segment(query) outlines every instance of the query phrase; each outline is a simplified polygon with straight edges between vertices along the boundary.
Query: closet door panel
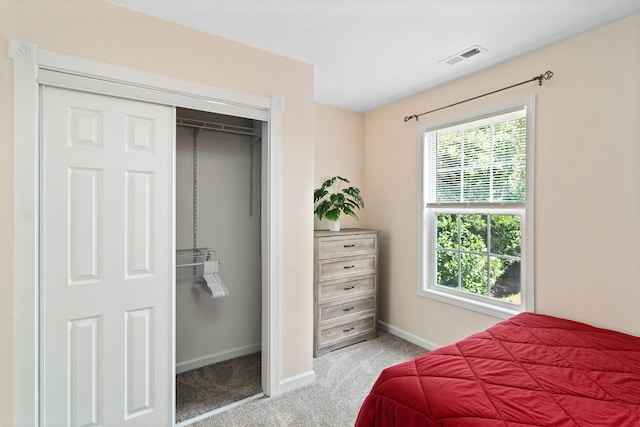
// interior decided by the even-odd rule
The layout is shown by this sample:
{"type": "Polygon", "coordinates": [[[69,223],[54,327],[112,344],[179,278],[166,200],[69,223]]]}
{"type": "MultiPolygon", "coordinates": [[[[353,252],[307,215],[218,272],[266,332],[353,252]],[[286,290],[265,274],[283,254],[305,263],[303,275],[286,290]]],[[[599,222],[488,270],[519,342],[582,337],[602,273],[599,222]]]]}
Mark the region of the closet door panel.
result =
{"type": "Polygon", "coordinates": [[[98,381],[100,377],[100,364],[98,344],[101,340],[100,329],[100,317],[74,320],[69,322],[70,364],[71,368],[69,372],[68,379],[70,386],[70,409],[71,424],[79,426],[97,425],[101,417],[99,412],[100,390],[98,381]]]}
{"type": "Polygon", "coordinates": [[[172,189],[173,176],[174,112],[170,107],[64,89],[45,87],[43,91],[42,158],[42,235],[43,261],[41,291],[42,302],[41,355],[41,409],[43,425],[116,425],[127,426],[172,425],[174,383],[172,361],[173,216],[172,189]]]}
{"type": "Polygon", "coordinates": [[[126,344],[125,355],[126,359],[125,372],[125,388],[126,418],[131,418],[153,410],[153,381],[152,333],[155,328],[153,317],[153,309],[144,309],[126,312],[126,344]]]}
{"type": "Polygon", "coordinates": [[[70,168],[69,173],[69,244],[70,253],[69,278],[70,284],[77,285],[92,283],[101,280],[102,265],[101,267],[103,238],[102,233],[103,228],[100,210],[103,198],[102,189],[102,170],[96,169],[70,168]]]}
{"type": "Polygon", "coordinates": [[[148,275],[153,273],[153,269],[154,249],[152,239],[153,225],[152,221],[155,215],[153,211],[155,204],[153,200],[154,190],[154,174],[146,172],[136,172],[126,171],[127,188],[126,203],[126,211],[127,273],[129,278],[138,275],[148,275]]]}

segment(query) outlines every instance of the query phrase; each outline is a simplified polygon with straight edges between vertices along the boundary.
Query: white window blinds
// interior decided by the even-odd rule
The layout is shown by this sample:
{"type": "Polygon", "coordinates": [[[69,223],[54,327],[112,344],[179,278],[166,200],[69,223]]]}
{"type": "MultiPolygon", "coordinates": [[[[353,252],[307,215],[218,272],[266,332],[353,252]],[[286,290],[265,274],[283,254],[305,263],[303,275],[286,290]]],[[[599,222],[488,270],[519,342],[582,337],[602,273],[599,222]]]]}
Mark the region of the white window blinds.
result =
{"type": "Polygon", "coordinates": [[[526,109],[521,109],[484,119],[430,131],[425,134],[428,153],[427,162],[427,169],[429,177],[428,204],[472,203],[525,203],[526,189],[526,109]]]}

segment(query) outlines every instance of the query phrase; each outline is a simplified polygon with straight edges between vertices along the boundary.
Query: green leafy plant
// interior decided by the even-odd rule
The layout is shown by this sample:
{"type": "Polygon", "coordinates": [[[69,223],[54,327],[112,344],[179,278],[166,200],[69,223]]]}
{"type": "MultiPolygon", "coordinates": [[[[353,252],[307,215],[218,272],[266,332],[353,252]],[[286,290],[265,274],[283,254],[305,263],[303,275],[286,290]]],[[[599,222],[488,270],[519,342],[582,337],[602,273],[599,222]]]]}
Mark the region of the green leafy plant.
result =
{"type": "Polygon", "coordinates": [[[343,183],[350,183],[347,179],[339,176],[335,176],[324,181],[320,187],[314,190],[314,203],[318,203],[313,211],[321,221],[324,217],[332,221],[337,221],[342,213],[358,219],[357,215],[355,211],[364,207],[364,203],[358,188],[351,186],[340,189],[343,183]]]}

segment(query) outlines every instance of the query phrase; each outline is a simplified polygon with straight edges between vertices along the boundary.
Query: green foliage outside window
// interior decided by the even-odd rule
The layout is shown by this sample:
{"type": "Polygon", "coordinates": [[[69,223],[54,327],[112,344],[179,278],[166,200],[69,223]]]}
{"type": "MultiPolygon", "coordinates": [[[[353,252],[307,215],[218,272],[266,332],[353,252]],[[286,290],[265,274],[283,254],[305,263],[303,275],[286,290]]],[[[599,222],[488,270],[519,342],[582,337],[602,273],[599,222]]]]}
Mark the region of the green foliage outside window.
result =
{"type": "Polygon", "coordinates": [[[499,298],[519,294],[520,290],[520,253],[521,237],[520,216],[501,214],[497,215],[475,214],[437,214],[437,281],[439,285],[462,290],[476,294],[499,298]]]}

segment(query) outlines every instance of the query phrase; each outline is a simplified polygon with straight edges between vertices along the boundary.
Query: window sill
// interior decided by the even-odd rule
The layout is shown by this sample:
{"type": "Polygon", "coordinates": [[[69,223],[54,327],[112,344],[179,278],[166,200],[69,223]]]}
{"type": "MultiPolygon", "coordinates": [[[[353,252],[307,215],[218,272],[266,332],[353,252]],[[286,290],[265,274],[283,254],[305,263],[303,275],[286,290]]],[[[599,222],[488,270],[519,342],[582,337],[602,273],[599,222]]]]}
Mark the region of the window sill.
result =
{"type": "Polygon", "coordinates": [[[439,291],[432,289],[419,289],[417,295],[428,298],[470,310],[476,311],[502,319],[507,319],[521,312],[520,310],[514,309],[510,309],[486,303],[439,291]]]}

